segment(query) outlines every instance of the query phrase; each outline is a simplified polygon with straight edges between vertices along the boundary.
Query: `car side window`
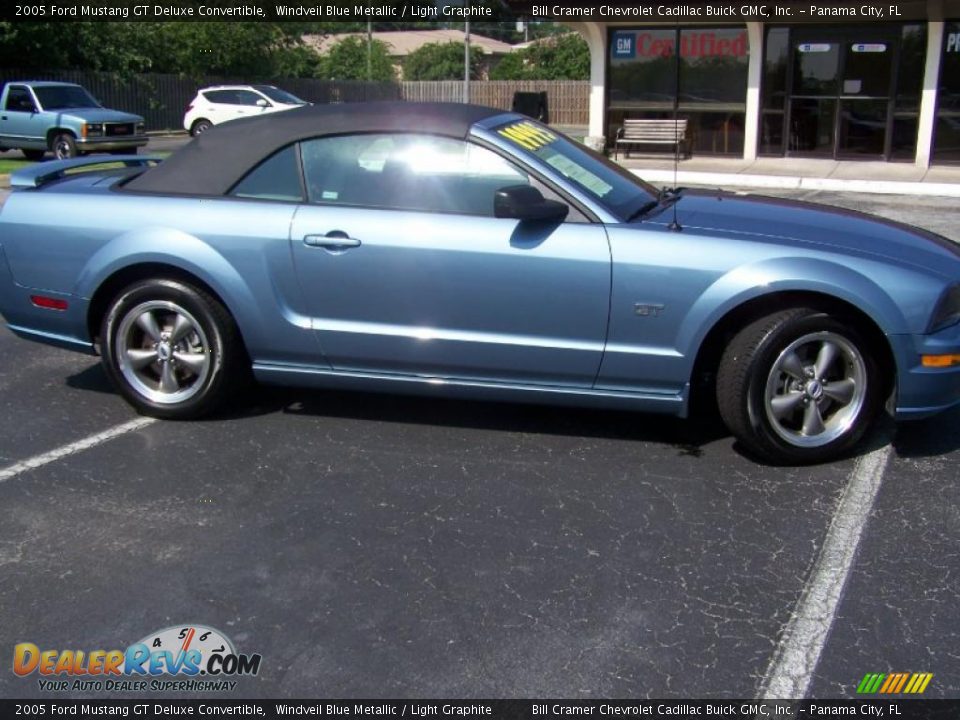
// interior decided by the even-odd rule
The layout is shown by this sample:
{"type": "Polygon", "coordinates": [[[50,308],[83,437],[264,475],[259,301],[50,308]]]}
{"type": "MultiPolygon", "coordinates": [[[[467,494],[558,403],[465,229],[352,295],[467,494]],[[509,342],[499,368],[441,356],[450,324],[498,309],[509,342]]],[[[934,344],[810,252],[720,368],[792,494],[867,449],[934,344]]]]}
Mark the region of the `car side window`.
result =
{"type": "Polygon", "coordinates": [[[241,198],[303,202],[303,194],[297,158],[297,146],[293,144],[279,151],[253,169],[231,190],[230,195],[241,198]]]}
{"type": "Polygon", "coordinates": [[[265,100],[260,95],[254,92],[246,90],[236,90],[235,92],[236,104],[251,106],[256,106],[258,101],[265,100]]]}
{"type": "Polygon", "coordinates": [[[354,135],[320,138],[302,142],[302,155],[308,198],[311,203],[489,216],[493,216],[493,199],[496,190],[506,186],[531,183],[529,177],[514,165],[489,149],[458,139],[424,135],[395,133],[354,135]]]}
{"type": "Polygon", "coordinates": [[[222,90],[218,90],[214,91],[208,91],[202,94],[209,102],[219,104],[234,104],[232,97],[232,91],[222,90]]]}
{"type": "Polygon", "coordinates": [[[8,92],[5,109],[9,111],[28,112],[34,109],[34,104],[29,92],[26,87],[20,86],[11,86],[8,92]]]}

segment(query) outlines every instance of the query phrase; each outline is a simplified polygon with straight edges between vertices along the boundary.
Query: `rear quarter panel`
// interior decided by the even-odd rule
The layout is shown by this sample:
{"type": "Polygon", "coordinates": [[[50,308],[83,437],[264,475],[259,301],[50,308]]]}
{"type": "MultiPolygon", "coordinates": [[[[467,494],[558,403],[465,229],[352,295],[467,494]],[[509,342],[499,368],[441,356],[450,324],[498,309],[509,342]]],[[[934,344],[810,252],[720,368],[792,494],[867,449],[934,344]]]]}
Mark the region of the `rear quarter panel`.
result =
{"type": "MultiPolygon", "coordinates": [[[[117,272],[145,262],[168,265],[198,277],[219,295],[236,319],[253,359],[293,359],[303,362],[317,362],[318,350],[301,305],[299,288],[293,273],[289,248],[289,227],[295,206],[283,203],[147,196],[107,190],[104,179],[82,177],[53,184],[42,189],[13,192],[0,216],[0,237],[14,281],[21,288],[65,295],[86,306],[104,281],[117,272]]],[[[73,337],[89,335],[72,313],[69,326],[59,329],[73,337]]],[[[49,311],[37,311],[38,322],[49,324],[49,311]]]]}

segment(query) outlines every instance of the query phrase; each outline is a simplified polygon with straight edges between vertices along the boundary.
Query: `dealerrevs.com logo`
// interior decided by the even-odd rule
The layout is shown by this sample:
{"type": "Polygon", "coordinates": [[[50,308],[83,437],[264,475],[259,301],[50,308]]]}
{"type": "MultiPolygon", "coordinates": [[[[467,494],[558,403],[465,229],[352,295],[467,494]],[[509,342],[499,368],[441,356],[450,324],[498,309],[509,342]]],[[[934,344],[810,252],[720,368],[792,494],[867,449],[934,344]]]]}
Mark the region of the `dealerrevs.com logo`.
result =
{"type": "Polygon", "coordinates": [[[195,623],[169,627],[148,635],[125,649],[104,650],[42,649],[29,641],[14,646],[13,672],[23,678],[37,674],[40,690],[52,692],[71,691],[160,691],[231,691],[237,686],[236,676],[257,676],[262,658],[259,654],[239,654],[228,637],[214,628],[195,623]]]}

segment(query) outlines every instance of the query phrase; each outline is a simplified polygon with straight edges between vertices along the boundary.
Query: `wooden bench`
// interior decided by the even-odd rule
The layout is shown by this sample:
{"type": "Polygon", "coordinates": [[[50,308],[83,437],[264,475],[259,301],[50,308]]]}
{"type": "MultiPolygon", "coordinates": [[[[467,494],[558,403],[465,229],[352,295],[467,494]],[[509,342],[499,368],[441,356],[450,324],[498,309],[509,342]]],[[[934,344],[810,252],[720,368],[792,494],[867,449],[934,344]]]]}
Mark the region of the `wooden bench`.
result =
{"type": "MultiPolygon", "coordinates": [[[[663,144],[676,146],[679,151],[684,151],[684,157],[689,156],[688,145],[686,135],[688,121],[685,117],[681,119],[625,119],[615,138],[615,159],[618,159],[620,145],[643,144],[663,144]]],[[[629,148],[625,155],[629,158],[629,148]]]]}

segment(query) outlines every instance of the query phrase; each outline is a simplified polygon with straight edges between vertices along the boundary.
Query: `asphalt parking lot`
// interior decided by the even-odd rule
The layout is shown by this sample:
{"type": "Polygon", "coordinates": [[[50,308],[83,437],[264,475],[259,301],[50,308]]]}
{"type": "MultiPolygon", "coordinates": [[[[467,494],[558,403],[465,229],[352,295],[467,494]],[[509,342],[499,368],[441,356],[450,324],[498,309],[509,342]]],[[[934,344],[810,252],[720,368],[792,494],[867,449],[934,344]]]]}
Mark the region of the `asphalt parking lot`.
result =
{"type": "MultiPolygon", "coordinates": [[[[763,696],[853,697],[863,675],[875,672],[932,672],[927,697],[960,697],[957,608],[960,585],[960,409],[922,423],[879,428],[860,456],[816,468],[780,469],[758,465],[712,424],[622,413],[266,388],[255,390],[234,414],[198,423],[142,422],[111,389],[95,359],[29,343],[0,332],[0,653],[23,641],[45,648],[119,649],[167,626],[199,622],[224,631],[241,651],[263,655],[259,675],[240,679],[232,697],[444,697],[749,698],[763,696]]],[[[808,193],[804,197],[897,217],[960,240],[960,207],[945,199],[808,193]]],[[[48,697],[34,676],[22,678],[0,671],[0,697],[48,697]]],[[[57,697],[93,697],[99,693],[66,692],[57,697]]]]}

